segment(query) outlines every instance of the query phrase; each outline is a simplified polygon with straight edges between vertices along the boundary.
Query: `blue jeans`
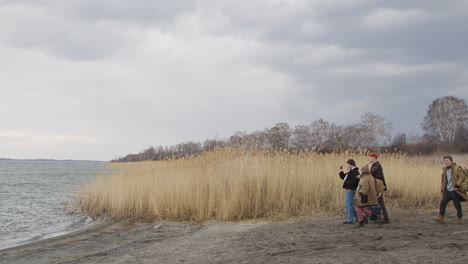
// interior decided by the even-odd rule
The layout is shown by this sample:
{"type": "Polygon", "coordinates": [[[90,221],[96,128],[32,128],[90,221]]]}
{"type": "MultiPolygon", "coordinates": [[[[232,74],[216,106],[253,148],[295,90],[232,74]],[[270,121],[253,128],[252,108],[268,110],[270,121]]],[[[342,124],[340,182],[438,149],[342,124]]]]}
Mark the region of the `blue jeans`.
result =
{"type": "Polygon", "coordinates": [[[353,220],[358,220],[357,213],[354,207],[354,200],[355,192],[354,190],[352,191],[347,191],[345,194],[345,206],[347,214],[347,221],[349,222],[353,222],[353,220]]]}

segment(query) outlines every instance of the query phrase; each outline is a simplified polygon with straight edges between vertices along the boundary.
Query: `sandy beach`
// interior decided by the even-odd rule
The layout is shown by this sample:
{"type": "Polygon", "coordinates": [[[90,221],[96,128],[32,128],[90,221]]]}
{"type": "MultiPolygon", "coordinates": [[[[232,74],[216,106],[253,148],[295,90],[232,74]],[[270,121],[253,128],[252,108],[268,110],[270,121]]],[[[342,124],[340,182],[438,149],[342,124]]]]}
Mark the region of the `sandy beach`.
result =
{"type": "Polygon", "coordinates": [[[446,223],[441,224],[433,222],[434,211],[424,211],[413,213],[409,211],[393,212],[391,224],[376,224],[371,222],[363,228],[358,229],[351,225],[341,225],[343,217],[310,217],[285,221],[255,221],[236,223],[213,222],[195,225],[186,223],[162,222],[129,224],[122,222],[116,223],[104,222],[74,233],[0,251],[0,263],[361,263],[466,263],[468,259],[468,222],[458,225],[453,224],[453,210],[448,210],[446,223]]]}

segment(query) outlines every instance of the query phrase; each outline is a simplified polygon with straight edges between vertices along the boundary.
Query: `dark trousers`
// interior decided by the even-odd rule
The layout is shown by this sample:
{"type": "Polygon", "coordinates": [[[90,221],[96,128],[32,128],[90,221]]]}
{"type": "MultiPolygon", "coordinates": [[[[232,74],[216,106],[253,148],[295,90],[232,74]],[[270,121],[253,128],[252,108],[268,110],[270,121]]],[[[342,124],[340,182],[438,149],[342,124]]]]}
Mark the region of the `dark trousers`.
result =
{"type": "Polygon", "coordinates": [[[389,218],[388,213],[386,208],[384,198],[382,194],[377,200],[378,200],[378,203],[382,210],[383,220],[389,220],[389,218]]]}
{"type": "Polygon", "coordinates": [[[457,216],[458,218],[462,218],[462,211],[461,202],[460,204],[461,199],[459,195],[455,192],[457,191],[446,191],[443,193],[443,197],[440,203],[440,208],[439,213],[442,217],[443,216],[445,215],[446,207],[449,201],[452,200],[455,207],[457,211],[457,216]]]}

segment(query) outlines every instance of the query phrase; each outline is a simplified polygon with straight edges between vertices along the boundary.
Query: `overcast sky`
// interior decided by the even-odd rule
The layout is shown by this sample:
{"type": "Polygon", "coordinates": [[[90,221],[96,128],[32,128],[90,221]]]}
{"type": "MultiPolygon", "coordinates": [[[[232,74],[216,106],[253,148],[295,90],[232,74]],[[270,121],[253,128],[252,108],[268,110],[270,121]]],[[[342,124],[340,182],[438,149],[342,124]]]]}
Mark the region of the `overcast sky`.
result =
{"type": "Polygon", "coordinates": [[[291,125],[308,124],[319,118],[340,124],[358,122],[362,114],[369,111],[385,116],[394,126],[393,132],[421,133],[420,124],[432,100],[440,96],[453,95],[467,100],[468,94],[468,1],[346,0],[170,0],[0,0],[0,110],[2,114],[0,126],[0,157],[17,158],[88,159],[106,160],[143,150],[151,145],[170,145],[186,141],[199,141],[209,138],[226,138],[238,130],[252,132],[284,121],[291,125]]]}

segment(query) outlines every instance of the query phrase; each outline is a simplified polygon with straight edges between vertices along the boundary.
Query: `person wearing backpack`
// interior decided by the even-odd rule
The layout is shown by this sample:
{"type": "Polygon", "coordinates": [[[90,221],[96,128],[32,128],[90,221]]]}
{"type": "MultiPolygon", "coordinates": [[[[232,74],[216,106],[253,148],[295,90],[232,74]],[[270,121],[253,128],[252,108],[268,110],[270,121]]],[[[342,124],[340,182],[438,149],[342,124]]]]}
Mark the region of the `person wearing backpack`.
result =
{"type": "Polygon", "coordinates": [[[343,185],[343,189],[345,189],[345,207],[347,215],[347,220],[342,223],[344,224],[351,224],[355,222],[353,221],[358,221],[357,213],[354,207],[354,201],[355,193],[359,183],[359,170],[356,166],[356,162],[352,159],[348,159],[347,163],[348,171],[347,173],[344,173],[340,165],[339,176],[343,181],[344,179],[343,185]]]}
{"type": "MultiPolygon", "coordinates": [[[[382,197],[385,187],[382,180],[375,179],[375,180],[375,185],[377,196],[377,202],[379,198],[381,195],[382,197]]],[[[382,210],[380,206],[371,206],[371,209],[373,213],[372,218],[371,216],[369,220],[372,220],[376,222],[377,223],[379,216],[382,215],[382,210]]]]}
{"type": "Polygon", "coordinates": [[[378,205],[377,197],[376,184],[375,178],[371,175],[368,164],[367,164],[361,168],[361,173],[359,185],[357,191],[359,195],[358,202],[356,209],[358,217],[359,224],[356,226],[357,228],[364,227],[364,223],[367,222],[367,218],[364,218],[363,213],[368,217],[375,217],[370,207],[378,205]]]}
{"type": "MultiPolygon", "coordinates": [[[[388,190],[387,189],[387,185],[384,176],[383,169],[381,165],[377,160],[379,156],[378,155],[377,153],[370,153],[369,156],[369,160],[372,164],[370,171],[370,172],[374,178],[379,180],[383,182],[384,186],[384,191],[388,190]]],[[[383,216],[383,219],[381,223],[385,224],[390,223],[389,217],[387,209],[385,205],[384,197],[383,192],[378,198],[378,204],[381,208],[383,216]]]]}
{"type": "Polygon", "coordinates": [[[465,177],[462,183],[459,188],[461,193],[464,194],[465,198],[467,198],[465,201],[467,201],[468,200],[468,166],[464,165],[462,166],[461,166],[464,171],[465,177]]]}
{"type": "Polygon", "coordinates": [[[462,185],[465,180],[466,169],[459,166],[453,162],[453,157],[449,155],[444,157],[444,165],[442,174],[441,179],[441,193],[442,199],[440,203],[439,210],[439,215],[432,220],[439,222],[443,222],[446,209],[446,207],[449,201],[453,201],[455,207],[457,212],[457,217],[454,224],[462,224],[462,212],[461,201],[466,201],[468,197],[465,189],[465,193],[460,190],[460,186],[462,185]]]}

